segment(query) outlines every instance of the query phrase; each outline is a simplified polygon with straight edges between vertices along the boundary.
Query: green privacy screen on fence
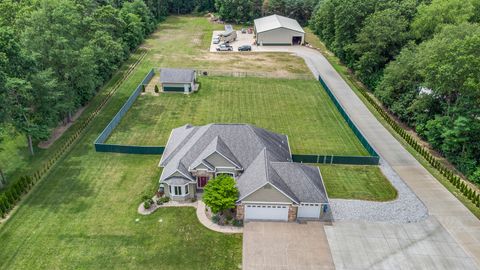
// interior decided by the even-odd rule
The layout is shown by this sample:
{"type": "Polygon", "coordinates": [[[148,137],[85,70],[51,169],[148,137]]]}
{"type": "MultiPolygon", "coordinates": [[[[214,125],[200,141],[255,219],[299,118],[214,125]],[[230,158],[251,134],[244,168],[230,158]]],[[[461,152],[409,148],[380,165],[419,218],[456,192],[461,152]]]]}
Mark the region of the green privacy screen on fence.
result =
{"type": "Polygon", "coordinates": [[[379,157],[371,156],[343,156],[321,155],[312,155],[292,154],[292,158],[294,162],[307,163],[335,164],[364,165],[377,165],[379,162],[379,157]]]}
{"type": "MultiPolygon", "coordinates": [[[[321,77],[319,76],[319,81],[351,129],[371,156],[339,156],[316,154],[292,154],[292,158],[294,162],[313,163],[336,164],[369,165],[377,165],[379,162],[379,157],[375,150],[371,146],[350,118],[321,77]]],[[[134,103],[142,91],[143,85],[147,85],[155,74],[154,68],[148,73],[125,103],[98,137],[95,142],[95,150],[98,152],[107,152],[133,154],[151,154],[160,155],[164,153],[165,146],[143,146],[129,145],[107,144],[105,143],[108,138],[124,116],[134,103]]]]}
{"type": "Polygon", "coordinates": [[[361,143],[365,148],[371,156],[378,157],[378,154],[368,142],[350,118],[338,101],[330,89],[321,77],[319,75],[318,79],[320,83],[323,87],[340,113],[361,143]]]}
{"type": "Polygon", "coordinates": [[[143,89],[143,85],[147,85],[155,74],[154,69],[151,69],[150,71],[127,100],[122,107],[113,118],[98,137],[95,142],[95,150],[98,152],[113,152],[118,153],[141,154],[162,154],[164,150],[164,146],[139,146],[125,145],[109,144],[105,144],[105,142],[119,123],[123,117],[131,107],[135,101],[141,93],[143,89]]]}

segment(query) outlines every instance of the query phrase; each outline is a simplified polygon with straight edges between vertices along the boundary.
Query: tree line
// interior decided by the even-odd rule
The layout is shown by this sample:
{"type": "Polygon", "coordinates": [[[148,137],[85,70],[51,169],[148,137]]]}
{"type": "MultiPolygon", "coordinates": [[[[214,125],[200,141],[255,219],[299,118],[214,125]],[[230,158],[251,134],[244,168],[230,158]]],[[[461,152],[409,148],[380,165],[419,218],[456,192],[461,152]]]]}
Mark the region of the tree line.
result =
{"type": "Polygon", "coordinates": [[[313,13],[310,23],[311,28],[320,37],[327,47],[337,55],[395,116],[414,129],[418,134],[429,142],[431,146],[442,154],[475,183],[480,184],[480,11],[480,1],[476,0],[390,0],[386,1],[374,0],[322,0],[313,13]]]}
{"type": "Polygon", "coordinates": [[[0,3],[0,104],[0,121],[5,130],[13,130],[27,137],[29,150],[33,154],[33,142],[49,138],[51,129],[63,120],[69,121],[73,112],[86,104],[126,58],[155,28],[157,23],[167,15],[168,5],[161,0],[135,0],[131,1],[115,0],[110,1],[70,0],[37,0],[25,1],[5,0],[0,3]]]}
{"type": "Polygon", "coordinates": [[[276,14],[296,19],[301,25],[307,25],[313,11],[319,0],[215,0],[215,8],[221,19],[229,22],[242,23],[250,23],[255,19],[264,16],[276,14]]]}

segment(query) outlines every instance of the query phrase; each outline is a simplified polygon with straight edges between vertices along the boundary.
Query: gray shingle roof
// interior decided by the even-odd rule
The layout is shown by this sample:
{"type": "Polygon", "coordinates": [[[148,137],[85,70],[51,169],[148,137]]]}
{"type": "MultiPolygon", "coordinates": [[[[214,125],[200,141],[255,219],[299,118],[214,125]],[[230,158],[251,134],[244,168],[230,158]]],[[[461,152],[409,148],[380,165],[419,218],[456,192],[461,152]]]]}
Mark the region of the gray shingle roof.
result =
{"type": "Polygon", "coordinates": [[[318,203],[327,203],[328,201],[322,179],[318,168],[316,167],[299,163],[279,162],[271,162],[270,164],[281,177],[283,181],[296,199],[301,202],[318,203]]]}
{"type": "Polygon", "coordinates": [[[178,177],[173,177],[163,181],[166,183],[170,185],[184,185],[190,182],[190,181],[184,178],[178,177]]]}
{"type": "Polygon", "coordinates": [[[177,178],[184,178],[184,181],[195,181],[188,171],[189,168],[194,168],[201,163],[211,166],[205,159],[213,153],[217,152],[229,159],[237,165],[237,169],[243,169],[243,173],[236,179],[241,199],[268,183],[270,183],[296,202],[323,202],[327,200],[324,186],[319,171],[314,167],[292,162],[287,137],[281,134],[277,134],[251,125],[243,124],[211,124],[203,126],[194,126],[186,125],[173,130],[159,165],[164,167],[160,180],[167,183],[173,179],[177,182],[182,182],[177,178]]]}
{"type": "Polygon", "coordinates": [[[160,71],[160,82],[163,83],[189,83],[193,82],[195,77],[194,75],[195,71],[191,69],[187,69],[167,68],[161,68],[160,71]]]}
{"type": "Polygon", "coordinates": [[[299,24],[295,19],[293,19],[275,14],[257,19],[254,20],[255,28],[257,32],[258,33],[267,31],[279,28],[284,28],[288,29],[302,33],[305,33],[301,26],[299,24]]]}
{"type": "Polygon", "coordinates": [[[206,161],[204,161],[205,158],[216,152],[222,155],[230,161],[231,161],[233,166],[234,166],[238,169],[241,169],[241,165],[233,154],[228,147],[219,136],[216,136],[211,142],[198,157],[190,166],[190,168],[194,168],[198,166],[198,165],[202,163],[206,165],[211,167],[211,165],[206,161]]]}

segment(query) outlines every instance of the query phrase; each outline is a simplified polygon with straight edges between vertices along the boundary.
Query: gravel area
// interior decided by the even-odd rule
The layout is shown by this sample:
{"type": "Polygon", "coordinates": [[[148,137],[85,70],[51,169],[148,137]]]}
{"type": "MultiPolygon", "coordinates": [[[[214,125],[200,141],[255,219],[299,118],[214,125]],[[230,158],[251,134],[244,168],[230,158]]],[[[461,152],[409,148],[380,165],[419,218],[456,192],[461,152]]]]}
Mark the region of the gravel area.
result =
{"type": "Polygon", "coordinates": [[[428,217],[428,210],[412,190],[408,187],[391,167],[383,160],[381,160],[380,167],[385,176],[397,190],[398,196],[396,200],[385,202],[377,202],[357,200],[335,199],[330,199],[330,203],[332,210],[334,220],[351,220],[376,221],[396,223],[406,223],[422,221],[428,217]]]}

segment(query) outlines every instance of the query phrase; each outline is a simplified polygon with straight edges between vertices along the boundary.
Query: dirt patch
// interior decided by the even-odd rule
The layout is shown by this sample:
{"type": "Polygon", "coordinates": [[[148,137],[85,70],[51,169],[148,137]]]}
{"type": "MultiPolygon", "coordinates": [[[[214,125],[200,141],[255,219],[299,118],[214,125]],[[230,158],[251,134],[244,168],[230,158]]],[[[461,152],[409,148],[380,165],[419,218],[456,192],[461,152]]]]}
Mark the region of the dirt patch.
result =
{"type": "Polygon", "coordinates": [[[57,140],[62,136],[64,132],[68,130],[68,129],[81,115],[88,105],[87,106],[81,107],[72,117],[72,121],[65,124],[62,123],[53,130],[51,136],[48,140],[40,142],[37,146],[42,149],[47,149],[57,140]]]}

